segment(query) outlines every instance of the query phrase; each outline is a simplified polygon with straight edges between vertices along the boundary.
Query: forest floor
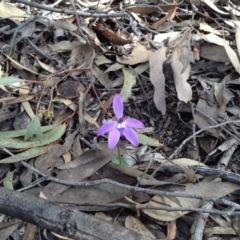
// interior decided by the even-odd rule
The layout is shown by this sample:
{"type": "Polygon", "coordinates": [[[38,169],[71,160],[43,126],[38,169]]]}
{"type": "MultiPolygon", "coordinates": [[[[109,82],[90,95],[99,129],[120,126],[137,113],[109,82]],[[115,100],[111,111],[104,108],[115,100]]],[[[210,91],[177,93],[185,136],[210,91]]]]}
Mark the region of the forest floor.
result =
{"type": "Polygon", "coordinates": [[[153,0],[102,0],[96,1],[80,0],[36,1],[0,1],[0,143],[1,149],[0,172],[0,240],[71,239],[133,240],[146,239],[184,240],[217,239],[240,240],[240,147],[240,1],[214,0],[167,0],[163,1],[153,0]]]}

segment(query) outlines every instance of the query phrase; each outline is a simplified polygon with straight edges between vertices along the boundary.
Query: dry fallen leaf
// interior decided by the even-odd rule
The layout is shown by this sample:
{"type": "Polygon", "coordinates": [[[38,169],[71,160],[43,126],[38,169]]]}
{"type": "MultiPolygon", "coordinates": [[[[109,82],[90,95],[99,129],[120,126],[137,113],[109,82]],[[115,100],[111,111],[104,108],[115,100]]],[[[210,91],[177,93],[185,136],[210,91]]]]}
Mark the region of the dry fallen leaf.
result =
{"type": "Polygon", "coordinates": [[[128,11],[140,14],[147,14],[158,13],[160,9],[161,9],[161,10],[166,12],[171,10],[177,6],[173,5],[160,5],[156,6],[152,5],[146,5],[140,6],[142,5],[138,5],[134,6],[130,6],[126,8],[128,11]]]}
{"type": "MultiPolygon", "coordinates": [[[[214,125],[213,121],[212,120],[208,118],[208,116],[212,118],[213,120],[218,121],[218,108],[215,97],[214,96],[214,91],[213,87],[209,88],[207,83],[202,81],[200,81],[201,85],[197,87],[198,92],[200,97],[196,106],[197,111],[196,112],[196,122],[198,126],[200,129],[204,128],[208,126],[214,125]],[[202,115],[201,111],[202,112],[204,113],[202,115]]],[[[219,128],[212,128],[207,130],[205,130],[213,134],[213,136],[218,137],[220,136],[221,132],[219,128]]]]}
{"type": "Polygon", "coordinates": [[[187,65],[186,69],[182,74],[183,65],[180,61],[181,53],[181,48],[179,47],[175,47],[172,53],[172,55],[171,64],[174,76],[174,79],[177,92],[178,99],[185,102],[186,103],[192,99],[192,90],[190,85],[187,81],[189,77],[190,71],[190,64],[187,65]]]}
{"type": "Polygon", "coordinates": [[[163,115],[165,115],[166,111],[165,89],[165,76],[163,72],[163,64],[166,59],[166,54],[167,48],[160,48],[152,54],[149,60],[150,70],[150,80],[152,83],[154,87],[154,102],[158,110],[162,112],[163,115]]]}
{"type": "Polygon", "coordinates": [[[132,40],[128,40],[120,37],[114,32],[111,30],[100,25],[92,25],[93,29],[100,33],[102,35],[111,43],[116,45],[120,45],[131,44],[132,42],[132,40]]]}
{"type": "Polygon", "coordinates": [[[21,21],[27,20],[25,19],[31,16],[28,15],[28,14],[19,8],[18,8],[12,4],[4,1],[1,1],[0,6],[0,14],[1,18],[10,18],[14,20],[21,21]]]}
{"type": "Polygon", "coordinates": [[[225,15],[229,15],[229,13],[227,12],[225,12],[221,10],[214,4],[212,0],[204,0],[202,1],[215,11],[221,14],[225,15]]]}
{"type": "Polygon", "coordinates": [[[224,47],[213,44],[202,44],[200,50],[200,56],[204,58],[209,60],[221,62],[225,63],[230,62],[229,58],[224,48],[224,47]]]}
{"type": "MultiPolygon", "coordinates": [[[[151,28],[156,29],[157,29],[162,25],[168,20],[173,20],[175,18],[177,7],[177,5],[170,5],[172,6],[171,9],[168,10],[168,14],[161,19],[154,23],[151,27],[151,28]]],[[[176,4],[175,0],[173,2],[173,4],[176,4]]]]}
{"type": "Polygon", "coordinates": [[[240,72],[240,63],[239,58],[234,50],[230,47],[228,43],[224,40],[224,45],[223,45],[230,60],[235,69],[239,74],[240,72]]]}
{"type": "Polygon", "coordinates": [[[237,48],[238,50],[238,56],[240,56],[240,21],[234,21],[236,32],[235,36],[237,48]]]}
{"type": "MultiPolygon", "coordinates": [[[[195,194],[207,197],[211,197],[220,198],[240,188],[238,184],[227,182],[201,182],[197,184],[189,184],[185,185],[185,191],[182,191],[182,193],[191,194],[195,194]]],[[[149,206],[162,207],[170,206],[173,207],[199,207],[202,205],[202,201],[197,199],[186,198],[174,197],[158,196],[154,196],[150,202],[146,204],[146,206],[151,205],[149,206]]],[[[161,221],[173,221],[188,213],[190,211],[177,211],[171,212],[164,210],[158,210],[144,209],[143,212],[148,216],[156,220],[161,221]]]]}
{"type": "Polygon", "coordinates": [[[123,57],[117,56],[117,60],[119,63],[133,65],[140,63],[142,63],[148,61],[150,57],[153,53],[152,51],[146,49],[146,47],[140,44],[138,44],[135,48],[134,46],[132,53],[127,57],[123,57]]]}
{"type": "Polygon", "coordinates": [[[174,240],[176,238],[177,230],[176,221],[171,221],[167,226],[167,238],[166,236],[165,240],[174,240]]]}
{"type": "MultiPolygon", "coordinates": [[[[205,34],[198,32],[197,33],[195,37],[196,37],[196,40],[198,40],[202,39],[210,43],[213,43],[220,46],[224,46],[224,39],[218,36],[213,33],[205,34]]],[[[229,41],[226,42],[229,43],[229,41]]]]}
{"type": "Polygon", "coordinates": [[[123,71],[124,79],[124,83],[120,94],[121,94],[123,102],[125,102],[131,97],[132,93],[132,88],[136,83],[136,75],[133,69],[123,68],[122,71],[123,71]]]}
{"type": "Polygon", "coordinates": [[[156,239],[152,233],[148,230],[140,220],[130,215],[126,217],[125,223],[125,227],[134,231],[140,234],[149,238],[149,240],[152,239],[156,239]]]}
{"type": "MultiPolygon", "coordinates": [[[[61,179],[73,181],[80,181],[92,175],[93,174],[110,161],[116,156],[118,155],[117,149],[112,150],[112,151],[108,149],[107,144],[104,143],[99,145],[102,149],[92,149],[84,153],[76,159],[66,164],[62,165],[58,168],[62,170],[59,172],[57,177],[61,179]]],[[[68,186],[52,182],[45,187],[43,191],[46,196],[50,199],[57,197],[62,193],[67,190],[70,186],[68,186]]],[[[124,155],[125,150],[121,148],[120,150],[124,155]]]]}

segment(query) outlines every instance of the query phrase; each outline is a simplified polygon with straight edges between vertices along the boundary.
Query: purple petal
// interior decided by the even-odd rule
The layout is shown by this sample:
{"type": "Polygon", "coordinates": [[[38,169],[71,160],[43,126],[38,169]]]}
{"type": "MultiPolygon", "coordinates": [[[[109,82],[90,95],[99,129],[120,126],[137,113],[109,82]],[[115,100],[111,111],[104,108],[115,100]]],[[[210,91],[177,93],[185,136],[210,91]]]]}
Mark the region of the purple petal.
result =
{"type": "Polygon", "coordinates": [[[144,124],[140,121],[134,118],[129,118],[125,120],[124,123],[125,123],[127,127],[132,128],[144,128],[144,124]]]}
{"type": "Polygon", "coordinates": [[[139,143],[138,138],[136,133],[132,128],[126,127],[125,128],[123,131],[123,134],[129,142],[131,142],[132,145],[137,146],[138,146],[139,143]]]}
{"type": "Polygon", "coordinates": [[[115,129],[111,131],[110,132],[108,138],[108,147],[109,149],[113,149],[117,144],[120,138],[120,134],[119,130],[115,129]]]}
{"type": "Polygon", "coordinates": [[[123,103],[122,98],[120,94],[116,94],[114,97],[113,102],[113,110],[117,119],[119,119],[123,117],[123,103]]]}
{"type": "Polygon", "coordinates": [[[116,129],[117,125],[117,122],[115,121],[109,120],[106,122],[99,128],[97,132],[97,136],[99,136],[104,135],[104,134],[113,130],[116,129]]]}

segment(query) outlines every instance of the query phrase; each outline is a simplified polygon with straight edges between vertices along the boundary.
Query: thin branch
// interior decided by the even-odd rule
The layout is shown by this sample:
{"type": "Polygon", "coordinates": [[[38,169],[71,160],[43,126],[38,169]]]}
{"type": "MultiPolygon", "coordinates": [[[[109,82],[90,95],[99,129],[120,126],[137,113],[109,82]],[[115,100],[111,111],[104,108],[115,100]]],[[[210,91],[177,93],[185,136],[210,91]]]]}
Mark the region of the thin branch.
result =
{"type": "Polygon", "coordinates": [[[82,186],[86,187],[99,185],[102,184],[111,184],[118,187],[130,190],[131,191],[138,192],[142,192],[153,195],[168,196],[199,199],[205,201],[211,201],[215,203],[228,205],[237,209],[240,209],[240,205],[224,199],[219,199],[211,197],[206,197],[201,195],[193,194],[187,194],[179,192],[170,192],[158,190],[144,188],[131,186],[119,183],[109,179],[104,179],[92,181],[82,182],[75,182],[63,180],[49,176],[41,172],[32,166],[25,162],[22,162],[22,165],[36,172],[40,175],[44,177],[46,177],[47,180],[55,182],[66,185],[75,186],[82,186]]]}
{"type": "MultiPolygon", "coordinates": [[[[75,13],[74,11],[60,9],[46,6],[34,2],[30,2],[27,0],[15,0],[15,2],[21,3],[26,5],[40,9],[46,10],[46,11],[62,13],[72,15],[76,14],[75,13]]],[[[76,11],[76,13],[78,16],[91,17],[99,18],[106,17],[124,17],[129,16],[125,13],[96,13],[86,12],[76,11]]]]}
{"type": "Polygon", "coordinates": [[[216,210],[212,210],[213,204],[212,202],[207,202],[202,206],[201,210],[203,210],[205,211],[199,214],[198,215],[191,227],[191,231],[190,229],[192,235],[191,238],[191,240],[202,240],[203,238],[203,234],[206,223],[207,220],[211,211],[215,211],[216,210]]]}
{"type": "Polygon", "coordinates": [[[192,207],[178,207],[158,206],[153,206],[145,204],[136,204],[138,205],[131,204],[127,204],[119,202],[113,203],[107,203],[91,202],[87,202],[67,201],[63,201],[65,202],[59,201],[55,201],[55,203],[62,204],[75,204],[79,206],[94,206],[113,207],[122,207],[127,209],[138,210],[148,209],[157,210],[163,210],[171,212],[178,211],[187,211],[203,213],[209,213],[217,215],[223,215],[232,216],[233,213],[236,217],[236,215],[240,215],[240,212],[234,212],[234,214],[231,210],[229,211],[223,211],[215,209],[198,208],[192,207]]]}
{"type": "MultiPolygon", "coordinates": [[[[218,122],[217,122],[211,117],[202,111],[196,108],[195,107],[195,111],[196,111],[203,115],[209,119],[215,124],[218,124],[218,122]]],[[[238,141],[240,142],[240,138],[239,138],[234,134],[232,133],[224,127],[222,125],[221,128],[223,130],[238,141]]]]}
{"type": "Polygon", "coordinates": [[[82,36],[84,38],[88,45],[89,44],[90,46],[90,41],[88,39],[84,34],[81,28],[77,12],[76,8],[74,4],[73,0],[70,0],[73,8],[74,9],[75,19],[76,17],[76,22],[78,27],[78,31],[81,37],[82,36]]]}
{"type": "Polygon", "coordinates": [[[228,124],[240,123],[240,120],[231,120],[233,121],[228,121],[218,124],[212,126],[208,126],[204,128],[203,128],[195,133],[196,134],[192,135],[184,140],[180,146],[179,146],[169,158],[169,159],[173,159],[186,143],[193,138],[199,134],[209,129],[217,128],[228,124]]]}

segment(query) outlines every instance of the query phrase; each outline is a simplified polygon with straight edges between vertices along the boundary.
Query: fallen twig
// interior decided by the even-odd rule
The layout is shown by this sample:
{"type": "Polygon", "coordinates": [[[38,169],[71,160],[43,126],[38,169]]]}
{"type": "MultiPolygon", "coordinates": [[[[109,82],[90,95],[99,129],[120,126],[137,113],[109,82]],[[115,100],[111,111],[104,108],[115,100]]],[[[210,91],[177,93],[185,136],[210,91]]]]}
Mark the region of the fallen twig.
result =
{"type": "MultiPolygon", "coordinates": [[[[207,197],[199,195],[193,194],[187,194],[180,192],[171,192],[158,190],[142,188],[140,187],[136,187],[119,183],[109,179],[104,179],[92,181],[80,182],[75,182],[63,180],[49,176],[41,172],[29,164],[23,161],[24,162],[21,162],[23,166],[29,168],[40,175],[46,177],[46,180],[55,182],[66,185],[75,186],[84,186],[86,187],[93,186],[106,183],[109,184],[133,191],[138,192],[143,192],[149,194],[164,196],[182,197],[187,198],[193,198],[202,200],[207,201],[211,201],[218,204],[222,204],[227,205],[239,210],[240,209],[240,205],[232,202],[225,199],[219,199],[211,197],[207,197]]],[[[180,168],[175,167],[178,169],[180,168]]]]}
{"type": "Polygon", "coordinates": [[[99,18],[106,17],[125,17],[128,15],[125,13],[97,13],[85,12],[77,11],[65,10],[51,7],[42,5],[34,2],[30,2],[27,0],[16,0],[16,2],[20,3],[33,7],[41,9],[52,12],[56,12],[61,13],[73,15],[76,13],[78,16],[91,17],[95,17],[99,18]]]}

